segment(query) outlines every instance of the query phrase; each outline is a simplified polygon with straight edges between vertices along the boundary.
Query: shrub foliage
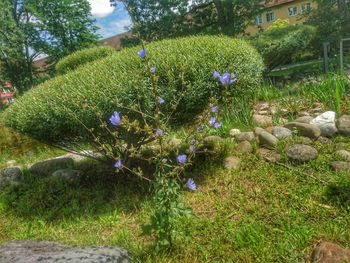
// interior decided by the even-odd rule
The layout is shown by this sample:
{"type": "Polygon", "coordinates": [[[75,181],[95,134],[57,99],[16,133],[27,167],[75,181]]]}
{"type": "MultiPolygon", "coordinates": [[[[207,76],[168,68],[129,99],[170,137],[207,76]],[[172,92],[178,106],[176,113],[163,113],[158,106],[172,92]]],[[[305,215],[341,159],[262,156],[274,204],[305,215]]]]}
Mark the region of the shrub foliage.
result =
{"type": "Polygon", "coordinates": [[[293,59],[303,53],[307,52],[309,53],[313,51],[312,47],[311,45],[316,35],[316,30],[313,26],[303,25],[298,25],[284,26],[282,23],[280,27],[276,24],[270,28],[265,31],[260,33],[255,37],[253,38],[252,43],[259,51],[262,55],[265,61],[268,70],[272,70],[278,66],[287,64],[293,62],[293,59]]]}
{"type": "MultiPolygon", "coordinates": [[[[85,65],[76,70],[50,80],[31,90],[21,97],[6,112],[6,124],[14,129],[50,143],[84,142],[92,139],[88,129],[100,129],[101,123],[107,120],[116,109],[123,115],[133,119],[132,112],[138,109],[145,113],[150,113],[156,105],[150,95],[152,87],[152,74],[146,70],[141,59],[136,55],[140,47],[123,50],[108,57],[85,65]],[[129,110],[132,106],[133,111],[129,110]]],[[[256,50],[245,41],[226,37],[214,36],[203,36],[182,38],[150,43],[147,47],[147,52],[150,56],[149,66],[156,65],[157,69],[158,94],[168,102],[176,100],[177,94],[182,94],[180,103],[164,106],[163,113],[174,112],[172,121],[181,122],[191,119],[208,105],[210,97],[222,94],[222,89],[212,75],[215,69],[221,72],[227,71],[237,74],[239,78],[237,84],[229,90],[230,95],[234,95],[238,91],[248,92],[258,87],[261,80],[264,65],[261,57],[256,50]]]]}
{"type": "Polygon", "coordinates": [[[112,47],[105,46],[101,46],[99,47],[95,47],[81,50],[73,53],[65,57],[58,62],[55,67],[58,74],[63,74],[68,72],[69,71],[77,69],[80,66],[99,59],[104,58],[113,54],[116,52],[112,47]]]}

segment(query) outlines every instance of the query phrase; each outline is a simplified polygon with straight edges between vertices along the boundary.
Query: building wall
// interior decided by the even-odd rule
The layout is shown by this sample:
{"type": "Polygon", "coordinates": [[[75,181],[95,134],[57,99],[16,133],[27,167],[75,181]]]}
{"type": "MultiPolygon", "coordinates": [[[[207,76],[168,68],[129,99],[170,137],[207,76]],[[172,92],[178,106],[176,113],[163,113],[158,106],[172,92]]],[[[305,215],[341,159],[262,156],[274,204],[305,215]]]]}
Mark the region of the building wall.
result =
{"type": "Polygon", "coordinates": [[[288,3],[283,4],[279,4],[268,8],[265,12],[262,13],[262,24],[256,26],[255,22],[248,26],[245,32],[248,35],[253,35],[260,31],[262,31],[266,29],[270,26],[278,19],[284,20],[288,20],[291,25],[298,24],[302,24],[306,19],[305,14],[302,14],[302,8],[303,4],[310,3],[311,8],[316,8],[317,4],[312,0],[295,0],[288,3]],[[288,9],[296,6],[297,10],[297,16],[289,16],[288,9]],[[270,22],[267,21],[266,14],[273,11],[274,15],[274,20],[270,22]]]}

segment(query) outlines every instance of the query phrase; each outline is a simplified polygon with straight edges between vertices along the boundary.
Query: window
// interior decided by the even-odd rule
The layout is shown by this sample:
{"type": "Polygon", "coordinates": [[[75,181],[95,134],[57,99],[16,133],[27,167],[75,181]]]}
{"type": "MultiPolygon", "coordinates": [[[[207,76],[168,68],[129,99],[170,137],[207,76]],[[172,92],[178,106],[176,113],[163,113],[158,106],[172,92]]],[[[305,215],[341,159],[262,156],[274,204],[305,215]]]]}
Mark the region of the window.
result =
{"type": "Polygon", "coordinates": [[[291,16],[296,16],[298,14],[298,10],[297,7],[289,7],[288,10],[288,15],[291,16]]]}
{"type": "Polygon", "coordinates": [[[302,5],[302,13],[307,13],[311,11],[311,4],[309,3],[305,3],[303,4],[302,5]]]}
{"type": "Polygon", "coordinates": [[[271,22],[275,20],[275,16],[274,12],[270,12],[266,13],[266,20],[267,22],[271,22]]]}
{"type": "Polygon", "coordinates": [[[263,22],[263,20],[262,15],[258,15],[255,20],[255,24],[257,25],[261,25],[263,22]]]}

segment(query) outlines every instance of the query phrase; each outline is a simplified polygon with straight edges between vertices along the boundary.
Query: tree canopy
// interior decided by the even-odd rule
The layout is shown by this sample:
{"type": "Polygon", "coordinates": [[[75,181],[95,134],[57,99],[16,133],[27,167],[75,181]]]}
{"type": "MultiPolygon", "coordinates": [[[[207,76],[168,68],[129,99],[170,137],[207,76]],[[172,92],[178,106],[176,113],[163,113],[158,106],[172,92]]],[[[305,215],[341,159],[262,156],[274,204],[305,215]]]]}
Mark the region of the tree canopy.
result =
{"type": "Polygon", "coordinates": [[[2,0],[0,3],[0,67],[1,75],[5,79],[9,80],[20,90],[24,90],[33,85],[35,76],[33,68],[33,62],[39,54],[44,53],[48,55],[53,62],[75,51],[88,46],[97,40],[96,31],[93,20],[90,13],[90,6],[87,0],[2,0]]]}
{"type": "Polygon", "coordinates": [[[117,2],[121,2],[125,5],[133,21],[133,31],[141,36],[141,38],[149,40],[160,38],[187,35],[187,34],[206,33],[232,35],[236,35],[243,32],[247,26],[255,16],[261,12],[262,6],[260,0],[192,0],[194,1],[182,0],[109,0],[113,4],[117,4],[117,2]]]}

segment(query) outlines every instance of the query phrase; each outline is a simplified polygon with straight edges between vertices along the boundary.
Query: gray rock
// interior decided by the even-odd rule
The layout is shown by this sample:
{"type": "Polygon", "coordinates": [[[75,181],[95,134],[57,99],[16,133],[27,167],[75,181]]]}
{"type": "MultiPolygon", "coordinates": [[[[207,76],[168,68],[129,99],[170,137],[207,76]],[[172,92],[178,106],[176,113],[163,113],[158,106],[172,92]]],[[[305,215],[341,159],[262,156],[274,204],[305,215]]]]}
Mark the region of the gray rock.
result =
{"type": "Polygon", "coordinates": [[[261,159],[267,160],[274,163],[279,162],[281,159],[281,155],[274,151],[265,148],[261,148],[259,149],[258,150],[258,154],[261,159]]]}
{"type": "Polygon", "coordinates": [[[330,164],[333,169],[338,172],[350,172],[350,162],[338,161],[332,161],[330,164]]]}
{"type": "Polygon", "coordinates": [[[9,168],[2,169],[0,172],[0,188],[1,188],[8,185],[14,184],[18,184],[22,182],[24,178],[23,179],[23,174],[20,167],[7,167],[9,168]]]}
{"type": "Polygon", "coordinates": [[[293,122],[305,123],[310,124],[310,123],[314,118],[311,116],[303,116],[298,118],[293,122]]]}
{"type": "Polygon", "coordinates": [[[240,142],[241,141],[250,141],[254,140],[255,137],[253,132],[243,132],[239,134],[237,134],[235,135],[235,139],[240,142]]]}
{"type": "Polygon", "coordinates": [[[284,127],[291,130],[295,129],[298,131],[299,135],[314,139],[317,139],[320,135],[321,137],[321,132],[320,128],[315,125],[311,124],[296,122],[291,122],[284,125],[284,127]]]}
{"type": "Polygon", "coordinates": [[[338,131],[335,125],[336,124],[325,124],[321,125],[316,125],[320,128],[321,132],[321,135],[325,137],[328,137],[329,138],[334,136],[338,131]]]}
{"type": "Polygon", "coordinates": [[[242,132],[238,129],[231,129],[229,133],[231,137],[235,137],[236,135],[241,133],[242,132]]]}
{"type": "Polygon", "coordinates": [[[208,136],[203,139],[204,144],[209,145],[215,144],[217,143],[221,143],[225,140],[222,137],[218,136],[208,136]]]}
{"type": "Polygon", "coordinates": [[[284,127],[273,127],[272,131],[272,135],[273,135],[278,139],[285,139],[291,136],[292,136],[292,131],[284,127]]]}
{"type": "Polygon", "coordinates": [[[321,131],[321,135],[325,137],[332,137],[336,132],[337,134],[337,127],[336,129],[335,119],[336,113],[332,111],[328,111],[318,116],[311,121],[310,124],[313,124],[319,127],[321,131]]]}
{"type": "Polygon", "coordinates": [[[265,146],[269,148],[275,148],[277,146],[278,140],[276,137],[269,133],[265,131],[263,132],[261,132],[258,136],[260,146],[261,145],[265,146]]]}
{"type": "Polygon", "coordinates": [[[61,169],[65,169],[74,167],[74,161],[72,158],[68,158],[64,157],[65,158],[57,158],[51,159],[34,164],[28,169],[31,173],[43,176],[50,176],[53,172],[58,170],[61,169]]]}
{"type": "Polygon", "coordinates": [[[254,114],[253,117],[253,121],[256,125],[264,127],[269,126],[271,126],[273,122],[272,121],[272,117],[270,116],[262,115],[258,114],[254,114]]]}
{"type": "Polygon", "coordinates": [[[0,262],[3,263],[66,263],[70,262],[73,263],[95,263],[99,262],[122,263],[126,263],[131,262],[131,255],[124,249],[115,246],[111,247],[70,247],[61,245],[57,243],[45,241],[12,241],[0,246],[0,262]]]}
{"type": "Polygon", "coordinates": [[[339,263],[350,262],[350,250],[346,249],[343,248],[336,244],[328,242],[321,242],[313,251],[311,257],[311,263],[339,263]]]}
{"type": "Polygon", "coordinates": [[[266,131],[262,128],[258,127],[257,126],[254,130],[255,135],[258,136],[260,133],[266,131]]]}
{"type": "Polygon", "coordinates": [[[350,152],[349,152],[345,150],[339,150],[335,152],[335,153],[341,157],[344,161],[350,161],[350,152]]]}
{"type": "Polygon", "coordinates": [[[321,136],[317,139],[320,143],[325,144],[331,144],[332,142],[329,138],[321,136]]]}
{"type": "Polygon", "coordinates": [[[68,169],[62,169],[55,171],[52,175],[52,177],[58,177],[63,178],[69,182],[72,183],[79,181],[79,179],[83,176],[83,172],[78,170],[68,169]]]}
{"type": "Polygon", "coordinates": [[[318,155],[318,153],[316,149],[308,145],[296,144],[297,145],[293,145],[287,148],[286,153],[289,159],[293,161],[303,162],[307,162],[316,159],[318,155]]]}
{"type": "Polygon", "coordinates": [[[311,145],[313,144],[313,142],[310,138],[302,136],[298,136],[296,141],[300,144],[311,145]]]}
{"type": "Polygon", "coordinates": [[[235,170],[239,169],[241,161],[238,157],[233,156],[229,156],[231,157],[228,157],[224,159],[224,163],[223,164],[226,169],[231,170],[235,170]]]}
{"type": "Polygon", "coordinates": [[[236,150],[241,153],[251,153],[253,152],[253,148],[250,142],[246,141],[241,141],[243,142],[238,143],[236,147],[236,150]]]}
{"type": "Polygon", "coordinates": [[[347,136],[350,136],[350,116],[348,115],[344,115],[338,119],[336,123],[336,125],[340,134],[347,136]]]}

